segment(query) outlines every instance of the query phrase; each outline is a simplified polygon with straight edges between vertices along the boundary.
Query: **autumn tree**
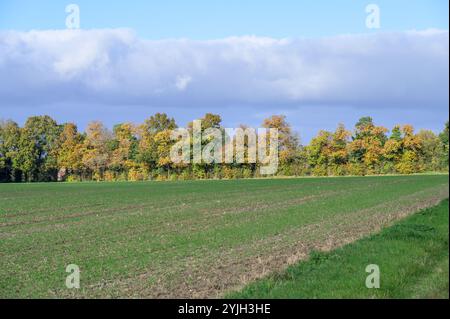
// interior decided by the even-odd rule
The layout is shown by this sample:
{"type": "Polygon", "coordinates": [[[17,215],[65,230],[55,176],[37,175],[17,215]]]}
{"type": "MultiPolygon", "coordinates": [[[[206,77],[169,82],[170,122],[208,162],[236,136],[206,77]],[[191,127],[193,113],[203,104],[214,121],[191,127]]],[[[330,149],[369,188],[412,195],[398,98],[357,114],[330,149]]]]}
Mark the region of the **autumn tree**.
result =
{"type": "Polygon", "coordinates": [[[400,160],[402,156],[403,151],[402,146],[402,135],[400,126],[396,125],[392,130],[390,136],[386,142],[383,149],[384,165],[383,169],[383,173],[392,173],[396,172],[395,166],[400,160]]]}
{"type": "Polygon", "coordinates": [[[123,123],[115,126],[113,130],[112,152],[109,167],[116,175],[123,174],[123,179],[128,179],[128,174],[130,170],[139,170],[139,166],[136,162],[136,160],[138,149],[137,128],[131,123],[123,123]]]}
{"type": "Polygon", "coordinates": [[[79,133],[76,125],[72,123],[66,123],[64,125],[58,141],[57,160],[59,171],[59,180],[65,180],[67,176],[71,177],[76,176],[80,179],[82,178],[83,168],[83,136],[79,133]]]}
{"type": "MultiPolygon", "coordinates": [[[[232,156],[234,160],[233,163],[227,163],[222,165],[223,169],[221,173],[225,178],[232,178],[241,176],[245,178],[253,177],[258,174],[257,169],[257,135],[258,133],[256,129],[246,126],[248,125],[241,124],[238,129],[234,131],[234,136],[225,135],[225,143],[229,144],[232,148],[233,152],[232,156]]],[[[225,149],[223,153],[224,159],[224,163],[228,161],[225,149]]]]}
{"type": "Polygon", "coordinates": [[[156,155],[158,159],[157,166],[161,169],[160,172],[167,172],[167,178],[171,177],[170,176],[172,165],[173,164],[170,156],[170,152],[171,148],[174,144],[174,142],[171,138],[171,130],[164,130],[157,133],[154,138],[154,142],[156,147],[156,155]]]}
{"type": "Polygon", "coordinates": [[[177,126],[174,119],[169,117],[164,113],[157,113],[146,120],[139,128],[140,140],[138,144],[137,160],[142,163],[146,168],[149,172],[150,171],[157,169],[159,164],[158,151],[158,147],[155,141],[155,138],[158,133],[169,130],[174,130],[177,126]]]}
{"type": "Polygon", "coordinates": [[[331,144],[330,142],[329,158],[330,170],[332,175],[346,175],[346,166],[348,162],[349,157],[348,150],[348,145],[351,134],[351,132],[346,129],[344,124],[340,123],[332,135],[331,144]]]}
{"type": "Polygon", "coordinates": [[[421,151],[419,155],[419,166],[425,171],[440,171],[440,160],[439,156],[440,148],[440,140],[438,136],[433,132],[429,130],[421,130],[417,135],[418,140],[419,140],[421,145],[420,147],[421,151]]]}
{"type": "MultiPolygon", "coordinates": [[[[188,129],[191,135],[191,141],[193,153],[200,152],[196,155],[202,155],[202,161],[196,163],[195,159],[192,153],[192,169],[194,177],[201,179],[211,177],[217,172],[218,164],[213,161],[212,163],[207,163],[203,160],[203,156],[206,151],[205,149],[213,140],[213,136],[208,136],[207,132],[216,129],[223,133],[223,129],[221,125],[222,120],[220,116],[215,114],[210,113],[206,113],[203,117],[199,119],[201,124],[200,132],[194,132],[194,122],[188,123],[188,129]],[[200,149],[197,150],[194,144],[197,138],[201,138],[199,145],[200,149]],[[199,133],[200,135],[196,137],[193,133],[199,133]]],[[[219,144],[217,144],[220,153],[222,149],[222,141],[214,141],[219,144]]],[[[212,149],[211,151],[208,155],[212,155],[212,149]]]]}
{"type": "Polygon", "coordinates": [[[346,130],[344,124],[339,124],[337,128],[333,133],[325,130],[321,130],[318,135],[311,140],[310,144],[306,147],[308,162],[311,167],[313,175],[319,176],[334,175],[344,175],[347,162],[348,162],[348,148],[349,138],[351,134],[350,132],[346,130]]]}
{"type": "Polygon", "coordinates": [[[326,176],[328,173],[328,166],[332,151],[331,149],[331,145],[333,137],[332,133],[321,129],[316,137],[313,138],[310,143],[307,147],[308,161],[309,165],[311,166],[313,175],[318,176],[326,176]]]}
{"type": "Polygon", "coordinates": [[[112,138],[111,134],[101,122],[96,121],[89,123],[86,129],[86,136],[83,145],[83,151],[82,164],[89,170],[90,174],[94,180],[102,180],[109,163],[111,151],[111,144],[112,138]]]}
{"type": "Polygon", "coordinates": [[[349,158],[351,163],[350,168],[350,174],[363,174],[370,173],[368,174],[380,173],[383,156],[384,145],[387,139],[386,134],[388,130],[384,127],[380,126],[375,126],[371,117],[363,117],[357,122],[352,140],[349,145],[349,158]]]}
{"type": "Polygon", "coordinates": [[[297,158],[299,150],[299,137],[293,131],[290,124],[286,121],[286,117],[283,115],[273,115],[263,121],[262,127],[270,129],[270,128],[274,128],[278,130],[278,146],[279,162],[281,170],[285,173],[289,173],[291,169],[292,164],[294,164],[297,158]]]}
{"type": "MultiPolygon", "coordinates": [[[[93,122],[88,125],[84,133],[78,132],[76,125],[72,123],[59,125],[49,116],[31,116],[22,128],[14,121],[0,121],[0,182],[74,180],[144,180],[148,178],[174,179],[205,178],[235,178],[259,176],[260,170],[265,164],[255,162],[261,149],[251,149],[258,139],[257,132],[244,125],[232,133],[222,127],[220,115],[208,113],[201,118],[200,143],[194,143],[194,122],[189,123],[186,134],[191,134],[190,147],[199,149],[201,157],[194,158],[191,152],[191,163],[172,163],[171,152],[174,143],[172,132],[177,127],[174,120],[163,113],[157,113],[140,125],[125,123],[115,125],[111,133],[101,122],[93,122]],[[225,148],[235,150],[232,154],[224,152],[225,148]]],[[[358,175],[384,173],[395,173],[410,174],[425,171],[448,171],[449,157],[449,122],[439,136],[428,130],[422,130],[416,134],[412,125],[395,125],[388,137],[386,128],[375,125],[371,117],[363,117],[356,124],[353,132],[348,131],[342,123],[333,131],[321,130],[306,146],[302,145],[283,115],[275,115],[264,120],[262,127],[278,129],[277,160],[280,175],[358,175]]],[[[273,142],[266,131],[266,152],[273,142]]]]}
{"type": "Polygon", "coordinates": [[[414,134],[414,128],[410,125],[403,125],[401,128],[402,137],[401,142],[401,157],[395,166],[397,171],[403,174],[409,174],[420,171],[419,162],[419,158],[422,146],[421,142],[418,136],[414,134]]]}

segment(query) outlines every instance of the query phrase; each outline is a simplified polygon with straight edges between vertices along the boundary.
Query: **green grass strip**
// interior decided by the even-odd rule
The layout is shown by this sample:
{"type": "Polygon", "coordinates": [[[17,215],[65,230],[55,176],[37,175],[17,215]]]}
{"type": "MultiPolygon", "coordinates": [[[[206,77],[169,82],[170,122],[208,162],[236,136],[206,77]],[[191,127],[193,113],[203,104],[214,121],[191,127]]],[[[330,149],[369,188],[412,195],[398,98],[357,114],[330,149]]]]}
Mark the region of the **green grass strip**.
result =
{"type": "Polygon", "coordinates": [[[308,260],[300,262],[291,266],[285,271],[279,274],[275,274],[248,285],[241,291],[228,294],[228,298],[449,298],[449,203],[448,198],[436,206],[419,212],[385,229],[378,234],[363,239],[330,252],[313,252],[308,260]],[[365,267],[370,264],[375,264],[379,266],[380,272],[380,288],[367,289],[365,282],[368,275],[365,267]]]}

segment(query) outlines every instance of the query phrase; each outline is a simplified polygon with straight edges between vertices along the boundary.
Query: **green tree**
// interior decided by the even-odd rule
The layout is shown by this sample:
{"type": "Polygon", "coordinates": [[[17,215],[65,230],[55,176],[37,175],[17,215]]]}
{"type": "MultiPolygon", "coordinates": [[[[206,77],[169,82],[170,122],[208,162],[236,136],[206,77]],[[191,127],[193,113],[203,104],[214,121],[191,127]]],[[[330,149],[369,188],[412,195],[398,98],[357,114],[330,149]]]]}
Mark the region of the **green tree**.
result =
{"type": "MultiPolygon", "coordinates": [[[[171,131],[177,127],[174,120],[163,113],[157,113],[138,126],[128,123],[117,124],[111,132],[99,122],[91,122],[84,133],[79,133],[74,123],[59,125],[49,116],[30,117],[22,128],[14,121],[0,121],[0,182],[19,181],[49,181],[78,179],[99,180],[143,180],[149,178],[237,178],[259,176],[258,163],[249,163],[251,141],[248,137],[253,133],[245,126],[241,126],[244,136],[226,136],[219,114],[206,113],[201,120],[201,144],[202,162],[193,164],[173,163],[170,157],[170,151],[175,142],[171,138],[171,131]],[[216,156],[221,151],[222,160],[230,158],[223,153],[225,143],[232,143],[234,147],[234,159],[239,158],[244,162],[220,163],[216,156]],[[203,157],[213,153],[212,163],[203,157]],[[225,136],[220,145],[211,143],[213,139],[217,143],[225,136]],[[243,148],[236,149],[238,142],[243,148]]],[[[278,146],[279,174],[290,176],[303,175],[359,175],[379,173],[399,173],[408,174],[424,171],[448,171],[449,159],[449,122],[438,136],[431,131],[423,130],[416,134],[412,125],[396,125],[388,138],[386,128],[375,125],[371,117],[363,117],[356,123],[353,135],[340,123],[334,132],[322,130],[304,147],[283,115],[275,115],[264,120],[262,127],[278,129],[278,146]]],[[[187,127],[193,135],[193,121],[187,127]]]]}
{"type": "Polygon", "coordinates": [[[449,166],[449,121],[447,121],[444,130],[439,134],[440,144],[441,142],[440,151],[440,165],[442,170],[447,170],[448,172],[449,166]]]}
{"type": "Polygon", "coordinates": [[[7,121],[0,121],[0,182],[21,181],[22,174],[20,170],[17,165],[17,157],[19,149],[20,132],[20,128],[17,123],[9,120],[7,121]]]}
{"type": "Polygon", "coordinates": [[[17,164],[20,170],[24,173],[24,177],[26,181],[53,181],[57,180],[57,175],[58,171],[57,164],[57,145],[59,136],[62,128],[49,116],[35,116],[27,119],[25,124],[21,131],[19,143],[19,150],[17,156],[17,164]]]}

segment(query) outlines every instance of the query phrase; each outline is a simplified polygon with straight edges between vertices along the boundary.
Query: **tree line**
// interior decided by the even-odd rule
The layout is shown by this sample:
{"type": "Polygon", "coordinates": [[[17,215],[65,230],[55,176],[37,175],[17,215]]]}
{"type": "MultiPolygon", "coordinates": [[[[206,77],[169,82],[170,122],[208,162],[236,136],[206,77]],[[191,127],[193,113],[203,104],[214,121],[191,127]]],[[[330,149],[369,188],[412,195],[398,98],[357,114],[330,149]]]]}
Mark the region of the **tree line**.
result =
{"type": "MultiPolygon", "coordinates": [[[[157,113],[138,125],[128,123],[116,124],[111,132],[100,121],[91,122],[84,132],[79,132],[75,123],[59,124],[49,116],[30,116],[22,128],[12,120],[0,120],[0,182],[95,181],[181,180],[214,178],[222,179],[259,177],[258,163],[220,163],[174,164],[170,158],[170,150],[176,141],[172,140],[170,132],[177,127],[175,120],[162,113],[157,113]]],[[[307,145],[303,145],[283,115],[275,115],[264,120],[262,127],[279,129],[278,141],[279,167],[277,175],[284,176],[334,176],[380,174],[409,174],[423,172],[449,172],[449,125],[448,120],[442,132],[437,135],[429,130],[422,130],[416,133],[411,125],[398,125],[389,130],[382,126],[375,125],[371,117],[362,117],[351,131],[340,123],[334,132],[322,130],[307,145]]],[[[222,128],[221,116],[208,113],[202,119],[202,131],[211,128],[222,128]]],[[[192,122],[188,127],[192,130],[192,122]]]]}

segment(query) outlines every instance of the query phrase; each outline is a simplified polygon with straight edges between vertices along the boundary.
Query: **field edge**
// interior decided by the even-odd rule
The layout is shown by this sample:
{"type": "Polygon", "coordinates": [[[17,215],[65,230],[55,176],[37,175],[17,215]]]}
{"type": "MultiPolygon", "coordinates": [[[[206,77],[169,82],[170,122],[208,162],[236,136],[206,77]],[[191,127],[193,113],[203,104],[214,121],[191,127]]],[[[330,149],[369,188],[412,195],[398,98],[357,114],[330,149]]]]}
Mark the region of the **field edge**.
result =
{"type": "MultiPolygon", "coordinates": [[[[383,229],[378,233],[370,235],[329,252],[312,251],[309,257],[290,266],[283,271],[273,273],[261,279],[254,281],[242,289],[226,293],[223,298],[247,299],[308,298],[384,298],[407,299],[418,298],[449,299],[449,266],[448,244],[449,198],[441,201],[438,205],[420,210],[415,213],[397,221],[392,225],[383,229]],[[343,278],[339,276],[339,269],[350,269],[355,270],[355,263],[359,260],[367,260],[371,257],[358,255],[366,249],[374,256],[391,257],[391,265],[380,267],[380,277],[390,277],[381,281],[380,289],[371,289],[358,287],[355,291],[350,291],[352,284],[359,281],[362,287],[366,281],[358,280],[349,280],[350,284],[336,287],[337,282],[331,282],[337,278],[341,283],[343,278]],[[411,262],[411,269],[399,267],[398,263],[405,266],[404,260],[415,256],[411,255],[412,245],[417,245],[420,240],[422,245],[413,251],[418,252],[417,263],[411,262]],[[398,248],[382,246],[381,250],[373,250],[374,246],[381,244],[397,244],[398,248]],[[392,271],[397,269],[398,273],[383,274],[382,268],[392,271]],[[399,256],[397,252],[403,252],[410,248],[408,256],[399,256]],[[408,281],[404,282],[406,275],[410,275],[416,282],[408,281]],[[322,292],[337,288],[337,291],[326,293],[318,293],[319,287],[322,292]],[[383,290],[383,281],[387,282],[387,287],[383,290]],[[426,267],[430,267],[433,272],[426,272],[426,267]]],[[[357,279],[368,276],[363,269],[357,279]]],[[[347,277],[350,273],[346,272],[342,275],[347,277]]]]}

